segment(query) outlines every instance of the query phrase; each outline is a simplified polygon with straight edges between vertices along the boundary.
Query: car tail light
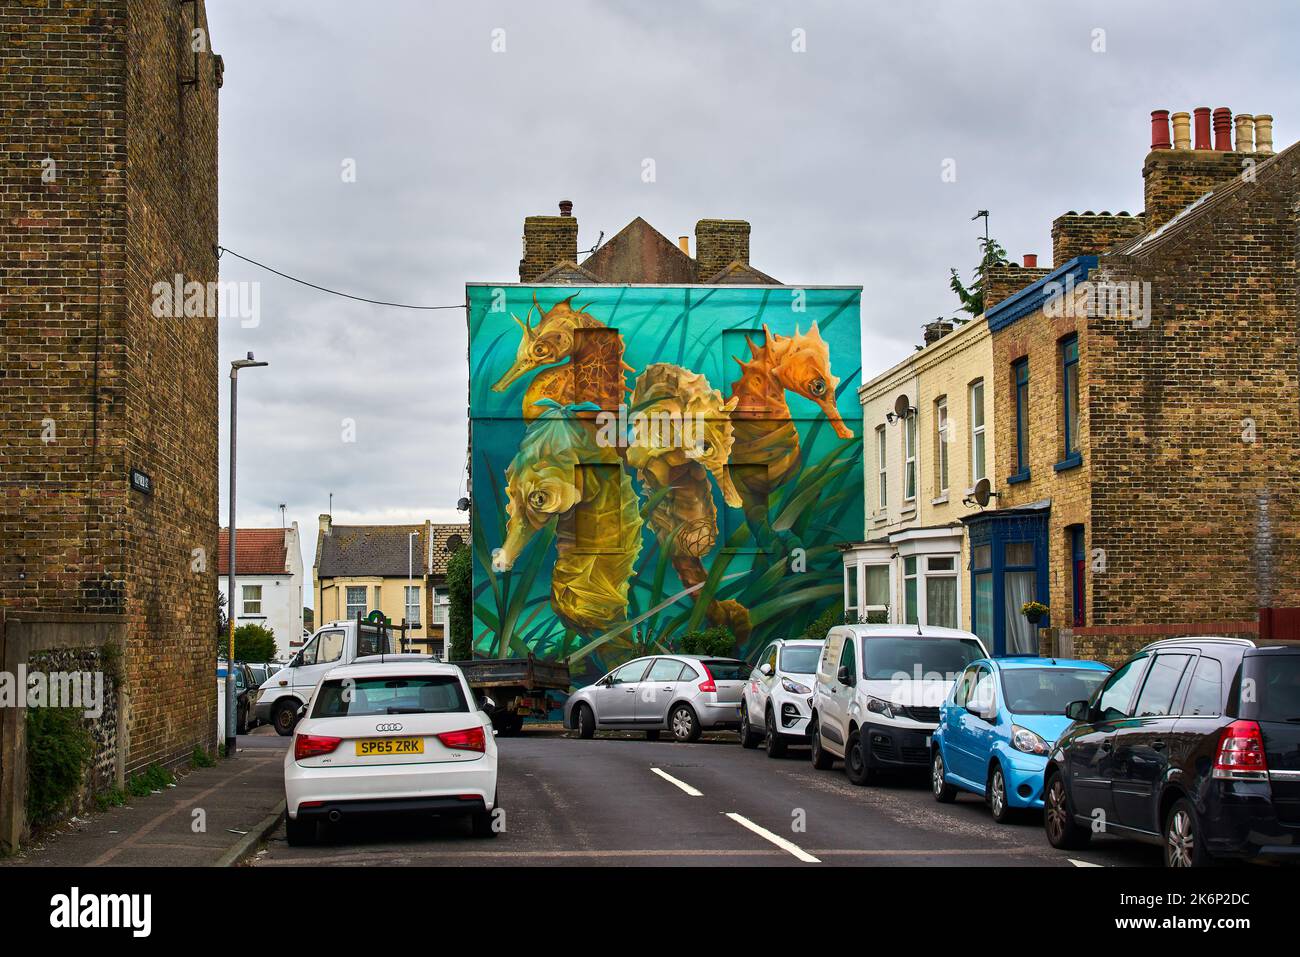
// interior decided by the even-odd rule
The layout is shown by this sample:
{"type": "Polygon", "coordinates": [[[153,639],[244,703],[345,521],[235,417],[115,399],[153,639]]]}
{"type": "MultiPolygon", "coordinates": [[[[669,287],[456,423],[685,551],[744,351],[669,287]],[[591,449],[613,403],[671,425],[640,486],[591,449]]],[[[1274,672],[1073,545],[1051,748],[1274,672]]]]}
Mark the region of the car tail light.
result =
{"type": "Polygon", "coordinates": [[[701,665],[707,678],[699,684],[698,688],[700,692],[711,693],[717,692],[715,680],[707,666],[701,665]]]}
{"type": "Polygon", "coordinates": [[[337,749],[342,740],[340,737],[300,734],[295,737],[294,744],[294,752],[295,760],[302,760],[307,758],[331,753],[337,749]]]}
{"type": "Polygon", "coordinates": [[[1236,720],[1223,729],[1220,735],[1213,771],[1214,778],[1259,778],[1267,775],[1267,765],[1260,726],[1254,721],[1246,720],[1236,720]]]}
{"type": "Polygon", "coordinates": [[[469,750],[481,752],[485,752],[486,744],[485,732],[482,726],[476,726],[470,728],[437,734],[437,738],[445,746],[450,749],[469,750]]]}

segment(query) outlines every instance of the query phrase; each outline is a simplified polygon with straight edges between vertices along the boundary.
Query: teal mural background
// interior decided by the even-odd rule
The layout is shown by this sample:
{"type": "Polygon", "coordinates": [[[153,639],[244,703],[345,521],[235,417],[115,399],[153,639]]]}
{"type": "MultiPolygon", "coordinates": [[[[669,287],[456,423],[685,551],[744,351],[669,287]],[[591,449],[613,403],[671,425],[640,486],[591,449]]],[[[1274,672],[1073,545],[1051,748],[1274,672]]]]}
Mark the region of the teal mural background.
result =
{"type": "MultiPolygon", "coordinates": [[[[864,525],[862,417],[856,389],[861,385],[859,287],[557,286],[471,285],[467,287],[469,338],[474,634],[476,655],[525,656],[568,660],[576,687],[634,656],[670,649],[685,631],[706,626],[703,607],[711,599],[736,601],[748,608],[752,630],[736,655],[751,656],[772,638],[800,635],[803,627],[832,604],[842,604],[842,562],[836,544],[860,539],[864,525]],[[543,313],[566,298],[622,337],[628,389],[651,363],[672,363],[704,376],[727,399],[743,371],[737,359],[750,361],[744,334],[762,346],[765,326],[777,337],[806,333],[814,322],[829,351],[831,372],[837,379],[834,404],[853,437],[841,439],[818,404],[790,390],[783,393],[799,440],[799,470],[769,495],[766,528],[750,528],[741,510],[727,506],[717,485],[710,485],[717,510],[718,542],[702,560],[709,577],[696,596],[680,596],[683,586],[647,520],[640,531],[641,547],[629,585],[627,619],[582,635],[559,619],[552,608],[550,574],[556,560],[555,529],[542,529],[523,547],[509,572],[493,570],[493,553],[505,542],[507,523],[507,469],[520,451],[528,427],[521,406],[533,375],[524,375],[501,392],[491,389],[511,368],[525,333],[518,320],[539,323],[533,297],[543,313]],[[804,571],[793,571],[791,556],[801,559],[804,571]]],[[[654,505],[633,468],[625,467],[646,515],[654,505]]]]}

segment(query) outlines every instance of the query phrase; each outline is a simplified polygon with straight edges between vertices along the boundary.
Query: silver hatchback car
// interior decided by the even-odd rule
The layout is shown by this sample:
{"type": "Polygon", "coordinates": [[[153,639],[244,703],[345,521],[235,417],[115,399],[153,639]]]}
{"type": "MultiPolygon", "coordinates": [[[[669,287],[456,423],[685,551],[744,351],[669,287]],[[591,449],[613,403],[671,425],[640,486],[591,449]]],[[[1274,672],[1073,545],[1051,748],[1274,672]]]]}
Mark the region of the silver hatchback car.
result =
{"type": "Polygon", "coordinates": [[[618,667],[593,684],[574,693],[565,704],[565,728],[578,730],[581,738],[591,738],[597,730],[644,730],[649,739],[654,740],[666,729],[679,741],[695,742],[704,730],[739,728],[740,718],[739,706],[750,669],[742,660],[690,655],[665,655],[639,658],[618,667]]]}

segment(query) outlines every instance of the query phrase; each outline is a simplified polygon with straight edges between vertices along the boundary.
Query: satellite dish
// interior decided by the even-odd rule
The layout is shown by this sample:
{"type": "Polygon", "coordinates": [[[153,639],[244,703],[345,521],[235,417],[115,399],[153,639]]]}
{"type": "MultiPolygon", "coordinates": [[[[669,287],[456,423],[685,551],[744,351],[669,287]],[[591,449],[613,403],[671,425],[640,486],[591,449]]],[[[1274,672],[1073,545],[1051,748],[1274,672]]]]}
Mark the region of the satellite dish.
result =
{"type": "Polygon", "coordinates": [[[457,534],[453,534],[448,537],[445,546],[448,552],[454,553],[462,546],[463,542],[461,536],[457,534]]]}
{"type": "Polygon", "coordinates": [[[466,497],[461,497],[457,503],[457,509],[460,511],[468,511],[470,507],[470,499],[466,497]]]}
{"type": "Polygon", "coordinates": [[[972,493],[972,497],[977,504],[981,507],[987,507],[994,494],[991,489],[991,482],[986,478],[982,478],[976,484],[972,493]]]}
{"type": "Polygon", "coordinates": [[[904,394],[900,394],[897,399],[894,406],[894,413],[897,418],[905,418],[912,410],[908,397],[904,394]]]}

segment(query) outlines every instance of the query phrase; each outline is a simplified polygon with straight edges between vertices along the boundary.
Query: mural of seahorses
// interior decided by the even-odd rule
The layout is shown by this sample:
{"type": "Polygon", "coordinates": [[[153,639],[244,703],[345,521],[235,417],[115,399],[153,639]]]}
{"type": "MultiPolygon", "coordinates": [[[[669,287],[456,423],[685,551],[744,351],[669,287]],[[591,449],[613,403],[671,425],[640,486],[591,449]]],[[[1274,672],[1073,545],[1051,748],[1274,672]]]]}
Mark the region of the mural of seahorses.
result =
{"type": "Polygon", "coordinates": [[[793,337],[774,334],[763,324],[764,344],[760,347],[746,337],[751,354],[748,362],[733,356],[742,368],[742,376],[732,384],[732,398],[739,402],[731,416],[735,437],[730,461],[747,465],[766,465],[766,469],[739,469],[732,474],[750,525],[756,529],[766,524],[767,514],[761,514],[769,495],[796,475],[801,465],[799,436],[784,393],[790,390],[818,404],[840,439],[851,439],[855,433],[844,423],[836,405],[836,389],[840,381],[831,374],[829,351],[815,321],[807,333],[800,333],[797,325],[793,337]]]}
{"type": "Polygon", "coordinates": [[[506,537],[492,562],[496,572],[508,572],[532,537],[549,523],[556,523],[556,559],[551,576],[551,606],[565,626],[585,635],[604,631],[627,617],[629,583],[641,546],[642,522],[638,499],[617,450],[597,443],[592,425],[578,416],[595,406],[561,406],[549,399],[540,399],[539,415],[530,425],[506,473],[508,499],[506,537]],[[578,523],[587,523],[585,536],[600,544],[598,552],[578,546],[578,523]]]}
{"type": "MultiPolygon", "coordinates": [[[[635,469],[648,501],[662,494],[649,516],[649,524],[685,587],[704,582],[707,576],[702,560],[717,544],[718,526],[710,476],[718,483],[727,506],[739,507],[742,501],[725,468],[734,442],[730,415],[738,400],[725,400],[703,375],[669,363],[649,364],[636,380],[632,397],[632,439],[627,451],[627,464],[635,469]]],[[[712,600],[705,612],[710,623],[728,626],[743,646],[751,631],[748,610],[737,602],[712,600]]]]}
{"type": "Polygon", "coordinates": [[[533,292],[533,303],[524,319],[511,315],[523,332],[514,363],[491,388],[496,392],[503,392],[524,375],[540,369],[526,389],[522,411],[525,420],[531,421],[542,413],[541,401],[547,399],[562,405],[590,401],[605,409],[617,408],[627,390],[622,374],[633,369],[624,362],[624,344],[621,336],[592,337],[578,355],[579,329],[606,329],[606,325],[585,311],[585,306],[574,306],[575,293],[544,311],[533,292]],[[534,308],[540,317],[536,325],[530,323],[534,308]]]}

